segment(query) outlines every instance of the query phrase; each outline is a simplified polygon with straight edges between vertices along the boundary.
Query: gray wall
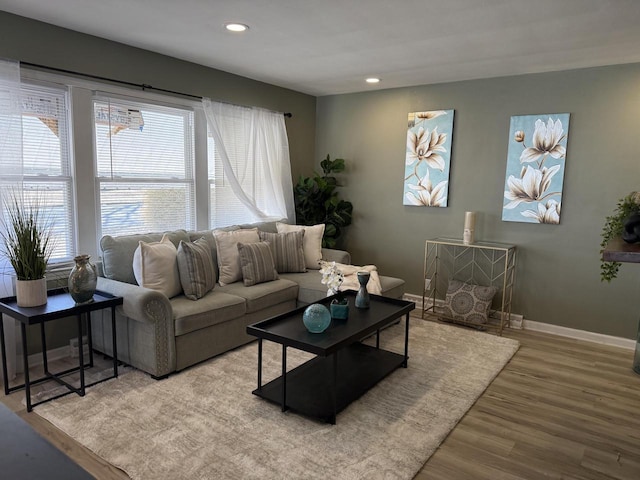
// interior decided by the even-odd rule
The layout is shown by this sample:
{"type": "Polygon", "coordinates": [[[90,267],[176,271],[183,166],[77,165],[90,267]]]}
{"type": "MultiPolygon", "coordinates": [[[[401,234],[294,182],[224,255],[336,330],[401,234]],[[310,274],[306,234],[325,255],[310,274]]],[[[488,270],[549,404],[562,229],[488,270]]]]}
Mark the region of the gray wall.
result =
{"type": "Polygon", "coordinates": [[[356,264],[377,264],[381,273],[407,279],[407,292],[421,295],[425,239],[441,236],[461,237],[465,211],[479,211],[475,239],[517,244],[519,253],[513,311],[531,320],[634,339],[640,310],[640,265],[624,264],[620,276],[610,284],[599,282],[599,253],[600,233],[606,216],[612,212],[618,199],[634,190],[640,190],[638,131],[640,124],[640,64],[620,66],[462,82],[321,97],[317,101],[316,159],[329,154],[347,159],[348,171],[342,176],[343,196],[354,203],[354,222],[347,230],[344,243],[356,264]],[[511,115],[558,113],[571,113],[560,226],[501,222],[509,125],[511,115]],[[407,112],[455,108],[449,199],[448,208],[411,207],[402,205],[407,112]]]}

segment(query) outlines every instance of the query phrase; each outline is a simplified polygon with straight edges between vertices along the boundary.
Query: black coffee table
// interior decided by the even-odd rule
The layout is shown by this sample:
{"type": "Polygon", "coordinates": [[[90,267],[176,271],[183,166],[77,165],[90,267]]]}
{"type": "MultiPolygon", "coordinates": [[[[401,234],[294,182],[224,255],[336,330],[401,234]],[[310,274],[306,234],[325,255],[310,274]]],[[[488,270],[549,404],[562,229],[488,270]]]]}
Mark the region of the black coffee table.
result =
{"type": "MultiPolygon", "coordinates": [[[[401,366],[407,367],[408,355],[409,312],[415,308],[415,303],[381,296],[370,295],[370,309],[355,309],[355,292],[345,292],[350,302],[348,320],[334,320],[325,332],[318,334],[308,332],[301,319],[306,306],[284,314],[247,326],[247,333],[258,338],[258,387],[253,394],[281,405],[282,411],[290,410],[334,424],[338,413],[389,374],[401,366]],[[282,375],[262,386],[262,340],[269,340],[282,345],[282,375]],[[398,320],[405,314],[405,346],[403,355],[379,348],[380,330],[398,320]],[[299,349],[317,356],[287,373],[287,347],[299,349]],[[371,346],[361,343],[363,339],[376,333],[376,346],[371,346]]],[[[328,306],[334,297],[328,297],[319,302],[328,306]]]]}

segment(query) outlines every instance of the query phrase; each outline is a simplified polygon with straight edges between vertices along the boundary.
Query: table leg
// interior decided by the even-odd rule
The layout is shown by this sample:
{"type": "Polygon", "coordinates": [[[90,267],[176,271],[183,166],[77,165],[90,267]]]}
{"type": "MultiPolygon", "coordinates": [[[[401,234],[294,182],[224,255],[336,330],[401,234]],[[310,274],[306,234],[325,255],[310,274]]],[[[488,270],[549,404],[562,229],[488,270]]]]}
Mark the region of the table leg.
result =
{"type": "Polygon", "coordinates": [[[4,325],[3,323],[4,319],[4,315],[0,312],[0,343],[2,363],[2,368],[4,389],[5,395],[9,395],[9,389],[8,376],[6,356],[5,345],[5,338],[4,325]]]}
{"type": "Polygon", "coordinates": [[[23,358],[25,386],[25,390],[27,413],[32,411],[30,387],[29,367],[28,360],[27,341],[26,332],[26,325],[23,323],[21,323],[22,348],[23,352],[23,358]]]}
{"type": "Polygon", "coordinates": [[[376,332],[376,349],[379,349],[380,339],[380,330],[379,328],[376,332]]]}
{"type": "Polygon", "coordinates": [[[409,320],[410,316],[407,312],[405,323],[406,323],[405,334],[405,345],[404,358],[403,367],[407,369],[408,363],[408,352],[409,330],[409,320]]]}
{"type": "Polygon", "coordinates": [[[118,377],[118,370],[117,349],[117,345],[116,322],[116,308],[114,305],[111,309],[112,336],[112,353],[113,359],[114,377],[118,377]]]}
{"type": "Polygon", "coordinates": [[[45,329],[44,321],[40,323],[41,338],[42,352],[43,364],[43,368],[45,375],[49,376],[50,374],[48,367],[48,362],[46,342],[45,329]]]}
{"type": "Polygon", "coordinates": [[[281,411],[284,412],[287,410],[286,403],[286,372],[287,374],[286,367],[286,352],[287,346],[283,344],[282,349],[282,398],[281,411]]]}
{"type": "Polygon", "coordinates": [[[88,340],[89,360],[89,366],[91,369],[94,365],[94,361],[92,343],[92,337],[91,316],[91,312],[86,312],[87,318],[87,336],[88,340]]]}
{"type": "Polygon", "coordinates": [[[333,353],[333,396],[332,400],[333,404],[333,409],[332,416],[329,422],[333,425],[336,425],[337,409],[337,394],[338,372],[338,352],[333,353]]]}
{"type": "Polygon", "coordinates": [[[80,388],[79,395],[84,397],[85,393],[84,357],[82,337],[82,314],[77,314],[78,338],[79,369],[80,377],[80,388]]]}
{"type": "Polygon", "coordinates": [[[258,365],[257,386],[257,390],[261,390],[262,382],[262,346],[263,348],[262,342],[262,338],[258,338],[258,365]]]}

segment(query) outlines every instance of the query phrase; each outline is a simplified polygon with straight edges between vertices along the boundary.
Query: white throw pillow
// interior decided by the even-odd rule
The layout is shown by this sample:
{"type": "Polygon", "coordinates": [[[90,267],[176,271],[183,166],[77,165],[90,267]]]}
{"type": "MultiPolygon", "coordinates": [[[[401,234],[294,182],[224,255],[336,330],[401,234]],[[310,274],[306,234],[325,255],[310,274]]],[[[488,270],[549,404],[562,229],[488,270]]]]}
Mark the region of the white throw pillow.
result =
{"type": "Polygon", "coordinates": [[[242,229],[230,231],[214,230],[213,232],[216,242],[217,260],[219,268],[219,284],[222,286],[230,284],[243,279],[239,254],[237,246],[238,242],[245,243],[256,243],[260,241],[257,227],[252,229],[242,229]]]}
{"type": "Polygon", "coordinates": [[[138,284],[143,287],[159,291],[164,294],[169,298],[179,295],[182,291],[178,270],[177,259],[177,250],[175,246],[165,234],[160,242],[153,242],[149,243],[141,241],[134,254],[133,265],[134,276],[138,284]]]}
{"type": "Polygon", "coordinates": [[[293,225],[277,222],[276,225],[278,233],[285,233],[304,230],[303,245],[306,267],[308,269],[320,270],[320,262],[322,259],[322,241],[326,224],[320,224],[313,226],[307,226],[293,225]]]}

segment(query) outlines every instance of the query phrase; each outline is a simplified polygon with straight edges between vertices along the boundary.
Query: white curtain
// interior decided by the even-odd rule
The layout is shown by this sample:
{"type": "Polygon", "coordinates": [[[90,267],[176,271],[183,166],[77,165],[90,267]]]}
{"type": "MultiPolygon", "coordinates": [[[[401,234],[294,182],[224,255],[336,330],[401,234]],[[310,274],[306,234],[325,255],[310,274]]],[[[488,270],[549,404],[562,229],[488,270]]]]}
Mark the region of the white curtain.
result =
{"type": "MultiPolygon", "coordinates": [[[[22,140],[22,105],[19,62],[0,58],[0,195],[4,201],[8,189],[20,188],[23,174],[22,140]]],[[[16,320],[3,315],[7,365],[7,376],[9,380],[15,379],[16,369],[16,320]]],[[[0,297],[5,297],[13,294],[13,288],[12,284],[13,270],[4,256],[0,256],[0,297]]],[[[1,227],[5,222],[0,222],[1,227]]],[[[0,211],[1,216],[4,211],[0,211]]]]}
{"type": "Polygon", "coordinates": [[[244,107],[217,102],[204,98],[202,102],[210,132],[215,142],[215,158],[222,163],[225,178],[237,198],[247,209],[255,221],[279,220],[285,219],[293,224],[295,220],[295,213],[287,133],[283,114],[262,109],[244,107]]]}

